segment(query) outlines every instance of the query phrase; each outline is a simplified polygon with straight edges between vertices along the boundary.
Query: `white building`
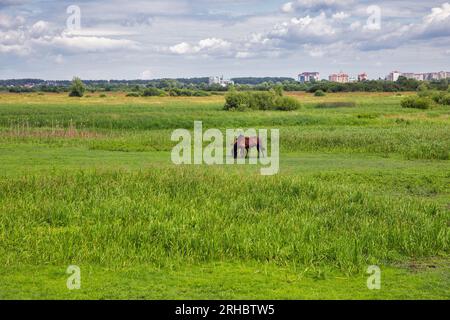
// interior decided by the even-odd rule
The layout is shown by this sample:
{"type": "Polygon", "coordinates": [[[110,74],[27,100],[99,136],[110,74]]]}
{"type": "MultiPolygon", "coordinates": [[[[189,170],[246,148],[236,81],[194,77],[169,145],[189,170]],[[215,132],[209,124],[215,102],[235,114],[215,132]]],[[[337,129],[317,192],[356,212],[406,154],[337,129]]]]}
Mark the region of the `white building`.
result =
{"type": "Polygon", "coordinates": [[[220,76],[209,77],[209,85],[219,85],[223,87],[226,87],[230,85],[234,85],[234,81],[228,79],[224,79],[224,77],[223,76],[219,77],[220,76]]]}
{"type": "Polygon", "coordinates": [[[319,81],[320,80],[320,76],[319,72],[304,72],[298,75],[298,80],[300,83],[311,82],[319,81]]]}
{"type": "Polygon", "coordinates": [[[436,80],[442,80],[448,78],[450,78],[450,73],[442,71],[438,72],[422,73],[403,73],[396,71],[392,71],[387,77],[386,75],[386,80],[391,81],[397,81],[400,76],[404,77],[408,79],[414,79],[420,81],[424,81],[429,80],[427,81],[436,80]]]}
{"type": "Polygon", "coordinates": [[[386,80],[389,81],[397,81],[402,74],[398,71],[395,71],[391,72],[387,77],[386,75],[386,80]]]}

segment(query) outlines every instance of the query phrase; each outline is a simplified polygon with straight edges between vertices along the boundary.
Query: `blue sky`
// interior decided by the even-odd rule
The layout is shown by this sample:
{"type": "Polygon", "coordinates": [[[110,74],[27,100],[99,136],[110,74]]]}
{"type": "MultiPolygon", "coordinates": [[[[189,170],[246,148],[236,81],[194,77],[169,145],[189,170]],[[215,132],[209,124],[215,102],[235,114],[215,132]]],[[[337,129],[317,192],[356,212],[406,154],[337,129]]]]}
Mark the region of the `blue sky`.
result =
{"type": "Polygon", "coordinates": [[[372,78],[383,77],[392,70],[407,72],[450,71],[450,3],[445,1],[428,1],[286,0],[148,0],[99,0],[95,1],[37,0],[0,0],[0,79],[23,78],[70,79],[75,75],[85,79],[146,79],[166,77],[189,77],[221,75],[228,77],[251,76],[294,76],[303,71],[319,71],[323,78],[341,70],[354,76],[364,71],[372,78]],[[69,15],[66,8],[75,4],[80,10],[80,28],[67,29],[69,15]]]}

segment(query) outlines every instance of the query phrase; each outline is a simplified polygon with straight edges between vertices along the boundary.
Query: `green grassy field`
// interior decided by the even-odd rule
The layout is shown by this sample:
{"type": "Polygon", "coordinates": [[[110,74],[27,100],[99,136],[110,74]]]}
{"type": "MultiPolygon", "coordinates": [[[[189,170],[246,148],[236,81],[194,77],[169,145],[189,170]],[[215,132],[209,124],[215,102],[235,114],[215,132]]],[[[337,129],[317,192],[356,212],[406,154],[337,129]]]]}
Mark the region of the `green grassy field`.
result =
{"type": "Polygon", "coordinates": [[[223,112],[223,96],[195,98],[133,98],[120,94],[74,98],[56,94],[0,94],[0,265],[0,299],[41,299],[167,299],[450,299],[450,110],[447,106],[424,110],[402,109],[399,95],[374,93],[329,94],[324,98],[302,93],[293,95],[304,104],[300,110],[292,112],[223,112]],[[171,163],[170,152],[175,143],[170,140],[171,131],[178,128],[193,129],[194,120],[203,121],[204,128],[280,128],[280,174],[273,176],[260,176],[258,166],[176,166],[171,163]],[[81,267],[81,289],[67,290],[65,270],[70,264],[81,267]],[[371,265],[381,266],[381,290],[368,290],[366,269],[371,265]],[[353,108],[316,108],[320,102],[356,102],[353,108]]]}

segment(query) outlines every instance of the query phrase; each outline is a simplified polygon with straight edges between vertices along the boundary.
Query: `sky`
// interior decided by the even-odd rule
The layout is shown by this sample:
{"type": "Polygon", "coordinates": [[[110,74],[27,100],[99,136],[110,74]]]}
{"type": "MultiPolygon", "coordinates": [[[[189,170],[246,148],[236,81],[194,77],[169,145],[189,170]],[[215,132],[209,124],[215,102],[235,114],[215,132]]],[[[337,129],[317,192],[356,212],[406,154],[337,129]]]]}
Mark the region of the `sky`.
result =
{"type": "Polygon", "coordinates": [[[295,77],[304,70],[321,72],[321,78],[327,78],[329,74],[343,71],[355,77],[365,71],[371,79],[384,78],[390,71],[415,72],[450,71],[450,2],[429,0],[392,0],[386,1],[326,0],[112,0],[0,0],[0,79],[25,78],[37,78],[49,80],[66,80],[78,76],[84,79],[143,79],[197,77],[224,75],[225,78],[275,76],[295,77]]]}

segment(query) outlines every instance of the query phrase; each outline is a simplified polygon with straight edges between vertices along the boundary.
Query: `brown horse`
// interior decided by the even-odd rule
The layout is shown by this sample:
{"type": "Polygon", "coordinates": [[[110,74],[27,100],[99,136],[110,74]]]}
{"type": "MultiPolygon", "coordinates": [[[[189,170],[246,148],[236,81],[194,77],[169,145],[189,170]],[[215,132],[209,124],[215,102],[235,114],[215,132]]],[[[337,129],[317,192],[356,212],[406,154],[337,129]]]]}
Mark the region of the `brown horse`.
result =
{"type": "Polygon", "coordinates": [[[244,157],[244,149],[245,151],[245,157],[248,158],[249,156],[249,150],[252,148],[256,147],[258,152],[258,157],[259,159],[261,153],[262,154],[264,158],[264,152],[265,148],[264,148],[260,138],[256,136],[250,137],[246,137],[242,135],[241,135],[234,141],[233,154],[235,160],[238,156],[238,150],[242,156],[240,157],[244,157]]]}

